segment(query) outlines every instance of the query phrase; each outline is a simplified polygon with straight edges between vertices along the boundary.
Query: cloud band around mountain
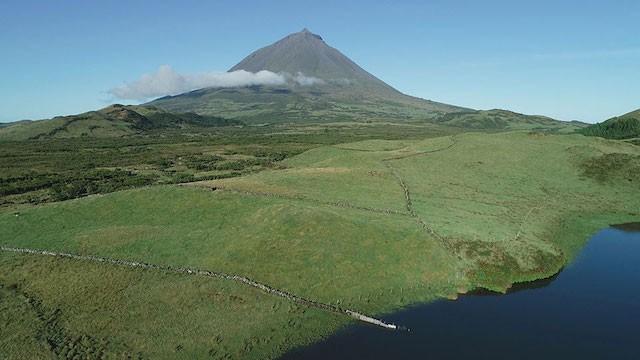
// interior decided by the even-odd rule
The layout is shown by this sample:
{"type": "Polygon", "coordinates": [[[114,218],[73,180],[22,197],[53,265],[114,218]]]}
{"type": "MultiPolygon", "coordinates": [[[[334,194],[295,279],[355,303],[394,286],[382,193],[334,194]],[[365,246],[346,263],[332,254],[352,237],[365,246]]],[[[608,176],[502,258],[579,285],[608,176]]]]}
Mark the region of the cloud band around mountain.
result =
{"type": "Polygon", "coordinates": [[[306,86],[325,83],[321,79],[306,76],[301,73],[294,75],[283,73],[276,73],[265,70],[254,73],[243,70],[228,72],[214,72],[195,74],[181,74],[175,71],[168,65],[161,65],[155,73],[142,75],[139,79],[109,90],[110,94],[119,99],[138,100],[144,100],[169,95],[175,95],[202,88],[213,87],[227,88],[232,87],[242,87],[260,85],[283,85],[289,82],[302,86],[306,86]]]}

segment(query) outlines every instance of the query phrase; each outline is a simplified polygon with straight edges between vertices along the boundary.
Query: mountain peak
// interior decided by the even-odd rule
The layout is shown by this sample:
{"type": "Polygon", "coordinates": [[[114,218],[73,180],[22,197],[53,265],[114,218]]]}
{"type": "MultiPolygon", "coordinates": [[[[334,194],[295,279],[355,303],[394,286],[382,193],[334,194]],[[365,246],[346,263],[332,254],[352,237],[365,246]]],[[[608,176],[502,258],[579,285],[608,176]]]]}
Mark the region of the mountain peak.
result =
{"type": "Polygon", "coordinates": [[[321,79],[326,83],[337,82],[357,87],[370,89],[375,88],[396,93],[397,91],[363,69],[336,49],[330,46],[319,35],[312,33],[309,29],[305,28],[299,32],[293,33],[270,45],[260,49],[252,53],[229,70],[232,71],[243,70],[255,73],[264,70],[277,73],[300,74],[321,79]]]}
{"type": "Polygon", "coordinates": [[[305,27],[298,33],[293,34],[291,35],[296,35],[311,36],[320,40],[323,40],[323,38],[319,35],[313,33],[305,27]]]}

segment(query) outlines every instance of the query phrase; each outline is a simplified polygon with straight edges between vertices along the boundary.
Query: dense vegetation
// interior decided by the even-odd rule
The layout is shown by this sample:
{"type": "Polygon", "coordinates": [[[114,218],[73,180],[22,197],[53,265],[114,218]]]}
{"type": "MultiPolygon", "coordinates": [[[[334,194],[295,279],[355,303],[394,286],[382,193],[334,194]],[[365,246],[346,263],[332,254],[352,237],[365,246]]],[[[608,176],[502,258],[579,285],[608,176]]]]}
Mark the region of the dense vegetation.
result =
{"type": "Polygon", "coordinates": [[[469,129],[494,131],[499,130],[523,130],[527,129],[531,130],[558,131],[567,132],[580,127],[580,123],[563,123],[547,117],[521,114],[505,110],[494,109],[485,111],[475,111],[455,112],[439,115],[434,118],[435,123],[444,124],[448,126],[469,129]]]}
{"type": "Polygon", "coordinates": [[[580,130],[581,133],[588,136],[597,136],[612,139],[628,139],[640,137],[640,110],[638,110],[619,117],[616,117],[608,120],[601,123],[595,124],[580,130]]]}
{"type": "MultiPolygon", "coordinates": [[[[162,176],[162,162],[198,177],[202,172],[219,171],[220,164],[239,162],[251,164],[265,158],[271,165],[257,165],[263,171],[245,171],[243,176],[196,182],[193,186],[159,185],[50,204],[9,206],[0,209],[0,244],[112,257],[175,266],[189,266],[243,275],[307,298],[379,315],[421,301],[452,296],[480,286],[502,292],[514,282],[546,277],[558,271],[576,254],[590,233],[608,224],[639,220],[640,196],[633,173],[638,170],[639,147],[628,143],[571,135],[552,135],[540,132],[472,133],[424,139],[433,128],[345,124],[291,128],[270,126],[248,129],[216,129],[196,137],[180,132],[152,138],[51,140],[45,142],[50,156],[38,155],[34,143],[14,143],[0,148],[13,177],[25,170],[81,172],[76,166],[94,161],[91,169],[108,168],[126,178],[127,171],[144,173],[141,164],[161,164],[144,174],[162,176]],[[90,151],[94,156],[73,155],[90,151]],[[20,147],[27,156],[19,158],[20,147]]],[[[66,260],[0,253],[0,355],[19,359],[24,353],[62,356],[93,355],[157,358],[270,358],[334,331],[348,320],[312,309],[304,308],[233,283],[66,260]]]]}
{"type": "Polygon", "coordinates": [[[0,207],[26,203],[34,204],[67,199],[98,193],[104,193],[146,185],[179,183],[238,176],[263,169],[277,167],[279,161],[317,146],[361,139],[390,138],[413,138],[443,134],[430,126],[387,126],[383,124],[362,124],[342,123],[319,127],[315,125],[290,126],[232,127],[198,128],[197,132],[190,129],[155,129],[147,136],[130,136],[122,138],[69,138],[0,142],[0,167],[3,171],[0,175],[0,207]]]}

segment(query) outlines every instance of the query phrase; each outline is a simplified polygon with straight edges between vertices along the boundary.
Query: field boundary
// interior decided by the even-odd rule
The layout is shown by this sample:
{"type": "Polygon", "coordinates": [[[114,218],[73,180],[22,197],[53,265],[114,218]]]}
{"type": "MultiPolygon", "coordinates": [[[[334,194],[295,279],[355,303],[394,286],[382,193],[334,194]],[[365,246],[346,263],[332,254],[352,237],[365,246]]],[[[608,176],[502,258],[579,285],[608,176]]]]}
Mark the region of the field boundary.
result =
{"type": "Polygon", "coordinates": [[[21,248],[5,246],[0,246],[0,251],[16,253],[64,258],[82,261],[100,263],[132,268],[162,271],[179,274],[214,278],[233,281],[245,285],[258,289],[268,294],[274,295],[308,307],[312,307],[348,316],[359,321],[367,323],[388,329],[395,330],[401,328],[396,325],[371,317],[356,311],[335,306],[307,299],[290,293],[258,282],[243,276],[194,268],[159,265],[141,262],[90,255],[82,255],[27,248],[21,248]]]}
{"type": "Polygon", "coordinates": [[[456,135],[450,136],[451,143],[444,147],[426,151],[405,155],[381,159],[381,161],[389,170],[396,179],[403,191],[405,199],[405,207],[410,216],[415,219],[421,228],[426,231],[440,241],[440,242],[448,251],[453,251],[452,247],[445,237],[436,232],[435,229],[422,219],[414,209],[410,191],[407,184],[392,164],[393,161],[397,160],[444,151],[453,148],[457,143],[456,135]]]}
{"type": "MultiPolygon", "coordinates": [[[[434,228],[431,226],[418,215],[413,206],[411,195],[408,185],[400,175],[395,167],[391,164],[393,161],[440,152],[448,150],[456,146],[458,142],[455,135],[449,136],[450,143],[445,146],[431,150],[421,151],[417,151],[413,153],[393,156],[381,159],[380,161],[391,173],[403,191],[406,212],[401,214],[414,218],[420,227],[438,240],[447,250],[452,251],[454,250],[452,246],[445,237],[436,232],[434,228]]],[[[334,145],[333,147],[343,150],[349,151],[370,152],[377,152],[379,153],[397,151],[395,150],[386,151],[382,150],[376,150],[360,149],[341,147],[334,145]]],[[[362,209],[367,210],[372,211],[369,209],[362,209]]],[[[379,211],[377,208],[375,211],[379,211]]]]}

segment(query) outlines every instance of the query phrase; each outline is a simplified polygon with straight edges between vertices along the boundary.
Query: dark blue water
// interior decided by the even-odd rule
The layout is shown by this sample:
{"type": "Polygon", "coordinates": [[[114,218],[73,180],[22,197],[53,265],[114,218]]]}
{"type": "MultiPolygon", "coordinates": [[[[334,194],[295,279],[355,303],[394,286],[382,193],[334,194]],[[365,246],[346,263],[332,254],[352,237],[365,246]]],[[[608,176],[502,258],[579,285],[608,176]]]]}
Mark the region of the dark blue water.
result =
{"type": "Polygon", "coordinates": [[[394,332],[362,324],[353,325],[322,342],[287,354],[284,359],[387,359],[394,358],[445,359],[549,359],[561,358],[598,359],[640,359],[640,232],[638,227],[629,226],[622,228],[610,228],[602,231],[593,237],[575,261],[555,277],[523,286],[519,285],[507,295],[471,294],[454,301],[444,300],[403,310],[384,317],[385,321],[407,326],[411,332],[394,332]]]}

